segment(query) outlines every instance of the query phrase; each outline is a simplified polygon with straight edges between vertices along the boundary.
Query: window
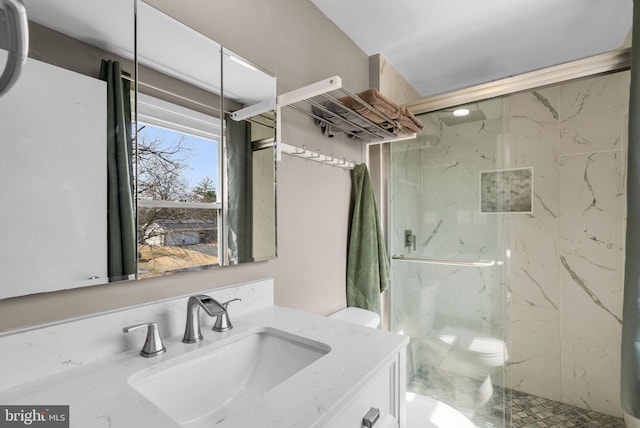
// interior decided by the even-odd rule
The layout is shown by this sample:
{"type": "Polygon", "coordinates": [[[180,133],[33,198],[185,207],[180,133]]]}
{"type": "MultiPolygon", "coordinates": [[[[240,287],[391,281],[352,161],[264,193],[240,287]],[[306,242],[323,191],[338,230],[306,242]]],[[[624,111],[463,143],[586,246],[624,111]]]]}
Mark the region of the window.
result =
{"type": "Polygon", "coordinates": [[[139,93],[138,102],[137,140],[134,150],[134,166],[136,173],[136,180],[138,239],[138,269],[140,278],[219,265],[218,258],[218,243],[221,205],[219,197],[219,119],[172,104],[139,93]]]}

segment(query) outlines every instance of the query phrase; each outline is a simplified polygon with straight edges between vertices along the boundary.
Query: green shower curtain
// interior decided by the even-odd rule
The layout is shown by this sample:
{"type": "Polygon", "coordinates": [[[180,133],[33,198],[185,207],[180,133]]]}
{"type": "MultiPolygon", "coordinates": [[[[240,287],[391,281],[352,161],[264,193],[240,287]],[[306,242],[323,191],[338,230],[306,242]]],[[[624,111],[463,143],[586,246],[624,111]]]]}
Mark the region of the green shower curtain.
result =
{"type": "Polygon", "coordinates": [[[352,172],[354,202],[348,248],[346,289],[347,293],[347,307],[358,307],[380,313],[380,293],[389,286],[389,267],[384,239],[381,229],[376,203],[367,168],[364,163],[356,166],[352,172]]]}
{"type": "Polygon", "coordinates": [[[102,60],[100,75],[100,79],[107,82],[107,134],[108,214],[108,272],[110,281],[130,278],[136,271],[136,235],[132,172],[132,134],[130,92],[130,80],[123,79],[120,64],[116,61],[102,60]]]}
{"type": "MultiPolygon", "coordinates": [[[[627,183],[627,219],[623,315],[622,340],[621,381],[621,403],[624,411],[633,416],[640,419],[640,55],[634,51],[631,60],[631,78],[629,120],[629,137],[627,183]]],[[[634,1],[632,46],[640,48],[640,9],[634,1]]]]}

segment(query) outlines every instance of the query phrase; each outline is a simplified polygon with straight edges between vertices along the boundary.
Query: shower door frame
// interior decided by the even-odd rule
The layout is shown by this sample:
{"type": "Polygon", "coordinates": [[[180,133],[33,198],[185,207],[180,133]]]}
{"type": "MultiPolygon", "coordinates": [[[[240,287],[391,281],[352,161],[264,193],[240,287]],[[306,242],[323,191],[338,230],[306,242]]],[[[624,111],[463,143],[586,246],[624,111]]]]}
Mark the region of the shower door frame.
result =
{"type": "MultiPolygon", "coordinates": [[[[433,112],[456,106],[550,86],[575,80],[629,70],[631,63],[631,48],[621,48],[590,57],[495,81],[434,96],[425,97],[404,106],[415,115],[433,112]]],[[[376,199],[379,203],[380,218],[389,258],[391,257],[390,239],[391,219],[389,212],[389,184],[391,160],[390,151],[391,142],[374,142],[363,145],[363,156],[369,169],[376,199]]],[[[382,295],[381,318],[381,328],[388,331],[391,306],[389,288],[382,295]]]]}

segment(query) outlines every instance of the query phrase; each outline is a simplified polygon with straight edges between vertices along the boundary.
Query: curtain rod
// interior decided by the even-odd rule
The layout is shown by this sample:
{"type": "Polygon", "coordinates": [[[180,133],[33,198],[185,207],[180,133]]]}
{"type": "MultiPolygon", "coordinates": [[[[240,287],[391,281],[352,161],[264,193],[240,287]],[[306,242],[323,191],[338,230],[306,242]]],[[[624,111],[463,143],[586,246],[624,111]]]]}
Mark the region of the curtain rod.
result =
{"type": "MultiPolygon", "coordinates": [[[[220,115],[220,110],[214,107],[192,99],[153,85],[144,82],[138,79],[138,85],[141,87],[164,94],[170,97],[181,100],[194,106],[202,107],[205,111],[210,112],[206,114],[220,115]]],[[[121,73],[121,78],[135,83],[135,79],[131,76],[125,73],[121,73]]]]}

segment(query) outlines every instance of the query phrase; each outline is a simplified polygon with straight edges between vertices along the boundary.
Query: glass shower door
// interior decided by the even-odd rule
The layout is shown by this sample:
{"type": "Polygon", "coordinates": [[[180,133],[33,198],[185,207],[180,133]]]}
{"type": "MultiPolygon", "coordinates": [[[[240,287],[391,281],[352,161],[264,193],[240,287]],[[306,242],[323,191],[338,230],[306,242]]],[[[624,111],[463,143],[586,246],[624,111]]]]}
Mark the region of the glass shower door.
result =
{"type": "Polygon", "coordinates": [[[466,106],[471,112],[465,117],[454,116],[452,110],[429,113],[419,117],[426,127],[416,139],[391,143],[390,198],[390,239],[392,278],[390,293],[390,330],[410,336],[411,340],[407,356],[407,389],[409,400],[416,394],[447,404],[463,414],[478,427],[506,426],[509,415],[505,390],[508,357],[507,288],[504,265],[506,256],[503,212],[530,211],[530,178],[527,170],[505,169],[507,155],[504,140],[503,99],[493,99],[466,106]]]}

